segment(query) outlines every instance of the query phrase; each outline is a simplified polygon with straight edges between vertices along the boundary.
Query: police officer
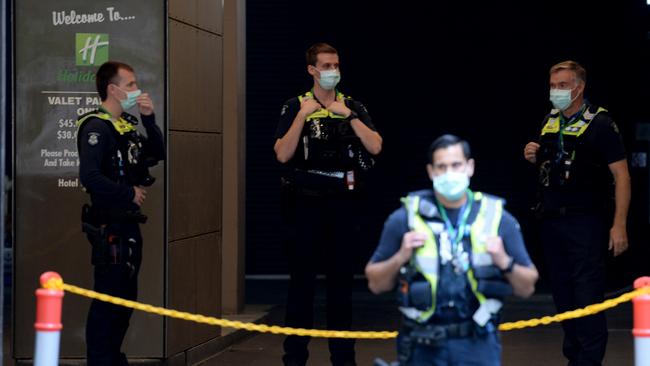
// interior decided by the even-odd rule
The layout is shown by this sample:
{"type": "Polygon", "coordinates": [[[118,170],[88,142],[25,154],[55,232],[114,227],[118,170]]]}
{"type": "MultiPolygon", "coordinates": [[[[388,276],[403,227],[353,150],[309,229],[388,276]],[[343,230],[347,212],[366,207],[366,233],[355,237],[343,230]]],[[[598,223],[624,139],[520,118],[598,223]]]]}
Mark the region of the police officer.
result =
{"type": "Polygon", "coordinates": [[[538,274],[527,253],[518,223],[503,207],[503,201],[496,197],[469,190],[469,181],[474,171],[474,160],[470,158],[469,144],[453,135],[445,135],[436,139],[429,148],[427,171],[433,182],[433,190],[423,190],[411,193],[403,201],[403,206],[391,214],[385,223],[379,243],[365,270],[370,290],[376,294],[392,290],[398,282],[398,303],[403,316],[398,339],[398,357],[400,365],[499,365],[501,349],[498,333],[498,321],[503,297],[512,294],[526,298],[533,293],[538,274]]]}
{"type": "MultiPolygon", "coordinates": [[[[344,95],[335,88],[340,80],[339,59],[337,50],[323,42],[310,47],[306,54],[308,74],[313,77],[313,89],[287,101],[282,108],[274,148],[277,160],[285,165],[286,170],[282,179],[283,185],[285,213],[291,228],[288,251],[289,257],[290,282],[285,322],[287,326],[311,328],[313,324],[313,308],[314,282],[319,258],[323,258],[327,280],[327,325],[329,329],[351,329],[351,299],[354,251],[356,244],[355,227],[360,221],[359,193],[363,190],[364,174],[374,163],[372,157],[381,151],[382,139],[375,129],[366,108],[359,102],[344,95]]],[[[308,358],[308,337],[288,336],[284,343],[285,354],[283,360],[286,365],[305,365],[308,358]]],[[[329,340],[332,365],[355,365],[354,342],[350,340],[329,340]]]]}
{"type": "MultiPolygon", "coordinates": [[[[526,144],[524,157],[539,168],[540,201],[538,207],[541,218],[541,238],[551,281],[554,301],[558,312],[572,310],[603,301],[605,274],[605,260],[608,247],[616,257],[627,249],[626,221],[630,199],[630,178],[623,144],[617,127],[605,109],[590,104],[584,97],[586,70],[575,61],[564,61],[550,68],[550,99],[554,108],[544,119],[539,141],[526,144]],[[611,199],[612,175],[615,183],[615,213],[611,222],[611,199]]],[[[599,314],[562,323],[564,334],[563,351],[570,365],[600,365],[604,356],[608,334],[604,312],[599,314]]]]}
{"type": "MultiPolygon", "coordinates": [[[[165,158],[163,136],[155,121],[154,108],[150,95],[139,91],[133,67],[123,63],[110,61],[100,66],[96,74],[96,86],[102,103],[99,109],[82,116],[78,121],[78,143],[80,162],[80,181],[90,196],[92,205],[84,205],[82,212],[82,226],[92,246],[91,260],[94,267],[94,291],[132,300],[137,298],[137,279],[142,257],[142,238],[138,224],[146,222],[146,217],[139,211],[146,198],[145,186],[151,185],[155,179],[149,175],[148,168],[165,158]],[[147,135],[146,139],[136,130],[137,118],[125,112],[137,105],[147,135]]],[[[93,299],[88,316],[86,330],[87,358],[89,365],[128,365],[125,354],[120,351],[123,340],[127,331],[132,310],[93,299]]]]}

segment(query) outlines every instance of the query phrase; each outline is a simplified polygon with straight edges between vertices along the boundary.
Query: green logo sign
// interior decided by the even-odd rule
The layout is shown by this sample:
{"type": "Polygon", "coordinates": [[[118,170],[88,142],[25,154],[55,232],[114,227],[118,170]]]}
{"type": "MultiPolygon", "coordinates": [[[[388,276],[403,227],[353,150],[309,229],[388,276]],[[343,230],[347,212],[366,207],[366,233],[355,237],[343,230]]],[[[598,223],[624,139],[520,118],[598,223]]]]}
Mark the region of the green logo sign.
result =
{"type": "Polygon", "coordinates": [[[109,60],[109,34],[83,33],[76,33],[76,66],[98,66],[109,60]]]}

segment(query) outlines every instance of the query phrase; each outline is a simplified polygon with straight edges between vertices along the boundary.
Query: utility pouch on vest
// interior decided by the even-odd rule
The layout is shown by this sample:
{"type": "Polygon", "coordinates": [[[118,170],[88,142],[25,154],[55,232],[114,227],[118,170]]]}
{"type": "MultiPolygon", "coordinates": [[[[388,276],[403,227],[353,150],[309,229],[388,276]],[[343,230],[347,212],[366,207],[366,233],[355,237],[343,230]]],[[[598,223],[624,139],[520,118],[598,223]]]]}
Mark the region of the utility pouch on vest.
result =
{"type": "Polygon", "coordinates": [[[502,298],[513,294],[513,290],[511,285],[507,281],[499,269],[496,266],[491,265],[487,266],[474,266],[474,275],[477,280],[477,290],[488,298],[502,298]]]}
{"type": "Polygon", "coordinates": [[[427,281],[418,281],[410,284],[409,289],[409,301],[411,306],[419,310],[424,311],[430,309],[433,303],[432,300],[432,291],[430,283],[427,281]]]}
{"type": "Polygon", "coordinates": [[[483,265],[479,266],[474,266],[473,269],[474,275],[476,279],[482,279],[489,278],[502,277],[502,275],[500,271],[496,266],[490,265],[483,265]]]}
{"type": "Polygon", "coordinates": [[[397,295],[397,302],[399,307],[404,307],[409,308],[414,307],[420,310],[428,310],[432,303],[432,297],[430,284],[422,275],[418,273],[412,265],[406,265],[400,268],[399,281],[397,295]]]}
{"type": "Polygon", "coordinates": [[[478,280],[478,291],[482,293],[489,298],[502,298],[513,294],[513,288],[509,283],[495,280],[478,280]]]}

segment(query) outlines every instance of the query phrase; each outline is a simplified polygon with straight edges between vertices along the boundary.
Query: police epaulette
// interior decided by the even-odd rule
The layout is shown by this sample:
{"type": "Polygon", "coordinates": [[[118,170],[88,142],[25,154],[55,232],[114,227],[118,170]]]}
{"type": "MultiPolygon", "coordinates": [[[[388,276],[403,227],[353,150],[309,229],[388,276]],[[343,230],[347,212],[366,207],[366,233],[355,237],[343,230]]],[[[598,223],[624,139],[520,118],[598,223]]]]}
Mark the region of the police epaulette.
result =
{"type": "Polygon", "coordinates": [[[95,110],[91,111],[82,115],[77,119],[76,124],[76,125],[78,129],[80,128],[82,123],[85,123],[89,118],[93,117],[101,119],[105,119],[100,117],[105,114],[107,114],[106,113],[98,109],[95,110]]]}
{"type": "Polygon", "coordinates": [[[589,105],[584,112],[582,116],[582,119],[587,122],[589,122],[595,118],[595,116],[601,113],[608,113],[607,109],[602,108],[594,105],[589,105]]]}
{"type": "Polygon", "coordinates": [[[121,114],[121,118],[134,125],[138,125],[139,123],[139,121],[137,117],[133,115],[126,112],[124,112],[121,114]]]}

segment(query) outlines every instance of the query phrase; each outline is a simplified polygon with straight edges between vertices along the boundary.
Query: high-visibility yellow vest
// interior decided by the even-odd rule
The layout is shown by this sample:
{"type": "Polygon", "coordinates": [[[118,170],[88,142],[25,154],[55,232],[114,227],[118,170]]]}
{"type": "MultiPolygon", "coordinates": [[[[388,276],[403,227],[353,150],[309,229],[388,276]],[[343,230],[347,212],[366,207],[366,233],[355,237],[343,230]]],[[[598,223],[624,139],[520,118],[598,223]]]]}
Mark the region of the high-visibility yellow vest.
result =
{"type": "Polygon", "coordinates": [[[99,110],[83,115],[76,123],[77,127],[77,131],[80,132],[83,125],[87,120],[93,117],[101,119],[107,121],[111,122],[111,124],[114,128],[120,135],[137,130],[135,126],[121,117],[117,119],[113,119],[111,115],[108,113],[99,110]]]}
{"type": "MultiPolygon", "coordinates": [[[[563,135],[568,136],[580,137],[585,132],[589,126],[591,121],[600,113],[608,111],[602,107],[598,107],[595,112],[589,109],[592,108],[586,108],[582,115],[572,123],[564,126],[562,131],[563,135]]],[[[556,109],[553,109],[546,123],[543,127],[541,133],[541,137],[550,134],[556,134],[560,132],[561,122],[561,118],[560,111],[556,109]]]]}
{"type": "MultiPolygon", "coordinates": [[[[328,118],[337,119],[344,119],[347,117],[333,113],[325,108],[320,108],[305,118],[307,122],[316,119],[328,118]]],[[[298,97],[299,102],[302,103],[303,100],[307,98],[314,98],[314,94],[310,91],[298,97]]],[[[336,100],[341,100],[350,99],[347,97],[340,92],[336,91],[336,100]]]]}
{"type": "MultiPolygon", "coordinates": [[[[409,224],[412,230],[428,234],[424,244],[415,251],[413,261],[415,268],[431,284],[432,298],[432,306],[427,310],[422,311],[410,308],[408,313],[403,311],[405,315],[419,322],[423,323],[433,316],[436,306],[436,296],[439,279],[439,250],[436,235],[431,228],[420,214],[421,197],[417,195],[410,195],[402,200],[409,216],[409,224]]],[[[474,192],[474,198],[476,202],[480,202],[479,212],[471,226],[471,260],[472,264],[466,274],[472,290],[479,303],[483,304],[487,299],[478,289],[478,282],[473,273],[472,266],[492,265],[491,255],[487,253],[486,238],[497,235],[503,212],[503,201],[483,194],[479,192],[474,192]]]]}

